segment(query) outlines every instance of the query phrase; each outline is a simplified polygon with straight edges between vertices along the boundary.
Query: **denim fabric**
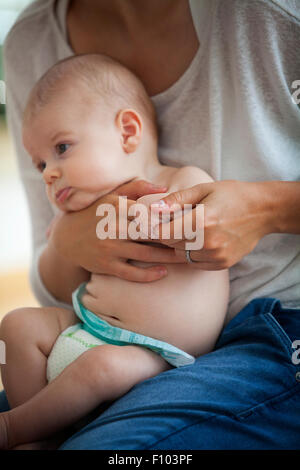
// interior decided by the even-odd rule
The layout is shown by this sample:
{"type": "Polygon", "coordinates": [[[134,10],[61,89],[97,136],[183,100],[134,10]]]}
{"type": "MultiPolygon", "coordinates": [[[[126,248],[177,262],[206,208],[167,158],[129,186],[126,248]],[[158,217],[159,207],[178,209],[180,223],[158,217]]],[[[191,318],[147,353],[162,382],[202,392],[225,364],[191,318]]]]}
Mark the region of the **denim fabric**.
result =
{"type": "Polygon", "coordinates": [[[194,364],[170,370],[137,385],[123,397],[116,401],[97,418],[75,434],[62,445],[61,449],[108,449],[112,450],[135,449],[296,449],[300,449],[300,364],[292,363],[292,340],[300,338],[300,309],[283,309],[279,300],[268,298],[259,298],[249,303],[224,329],[213,352],[198,358],[194,364]]]}
{"type": "Polygon", "coordinates": [[[0,394],[0,412],[8,411],[9,409],[9,405],[4,391],[1,391],[0,394]]]}

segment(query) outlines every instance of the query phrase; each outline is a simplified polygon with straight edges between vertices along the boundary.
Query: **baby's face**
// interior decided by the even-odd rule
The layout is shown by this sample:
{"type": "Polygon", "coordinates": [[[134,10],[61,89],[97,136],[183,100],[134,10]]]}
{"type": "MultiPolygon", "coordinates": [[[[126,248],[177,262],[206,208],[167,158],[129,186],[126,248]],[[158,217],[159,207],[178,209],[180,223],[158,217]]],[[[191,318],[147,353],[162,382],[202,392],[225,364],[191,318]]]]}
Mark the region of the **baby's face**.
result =
{"type": "Polygon", "coordinates": [[[100,197],[110,192],[122,184],[132,179],[126,162],[126,158],[120,142],[120,135],[111,114],[107,115],[100,107],[90,103],[82,102],[79,97],[70,92],[67,96],[55,99],[43,107],[30,123],[25,125],[23,129],[23,142],[35,165],[41,173],[46,184],[47,195],[50,201],[63,211],[75,211],[80,210],[90,205],[100,197]]]}

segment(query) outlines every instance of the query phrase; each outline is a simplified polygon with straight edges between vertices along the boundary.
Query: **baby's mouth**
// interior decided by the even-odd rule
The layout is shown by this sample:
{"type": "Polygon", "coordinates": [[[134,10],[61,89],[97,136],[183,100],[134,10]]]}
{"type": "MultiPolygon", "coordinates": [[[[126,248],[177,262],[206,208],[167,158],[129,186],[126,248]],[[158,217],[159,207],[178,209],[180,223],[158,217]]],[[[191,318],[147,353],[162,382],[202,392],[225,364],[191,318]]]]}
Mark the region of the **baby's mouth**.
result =
{"type": "Polygon", "coordinates": [[[66,200],[69,194],[71,189],[73,189],[70,187],[66,187],[56,192],[55,197],[57,201],[57,202],[62,203],[66,200]]]}

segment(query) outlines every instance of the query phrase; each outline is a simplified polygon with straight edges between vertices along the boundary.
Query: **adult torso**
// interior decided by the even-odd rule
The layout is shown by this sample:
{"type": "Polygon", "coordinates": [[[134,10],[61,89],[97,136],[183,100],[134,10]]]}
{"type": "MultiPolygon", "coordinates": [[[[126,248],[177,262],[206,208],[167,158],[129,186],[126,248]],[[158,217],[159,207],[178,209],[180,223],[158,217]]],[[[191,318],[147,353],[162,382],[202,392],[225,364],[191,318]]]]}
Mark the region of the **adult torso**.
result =
{"type": "Polygon", "coordinates": [[[167,89],[181,77],[192,61],[199,47],[199,41],[194,26],[188,0],[174,1],[174,7],[167,19],[163,17],[155,23],[139,24],[136,19],[131,22],[129,27],[104,8],[105,2],[100,2],[95,10],[82,1],[74,0],[69,4],[66,19],[69,42],[75,54],[88,53],[101,53],[114,58],[133,71],[142,81],[149,95],[155,95],[167,89]]]}
{"type": "MultiPolygon", "coordinates": [[[[300,110],[291,98],[293,82],[299,79],[299,34],[300,8],[297,2],[279,0],[264,0],[260,2],[232,0],[189,0],[189,7],[200,46],[190,63],[193,54],[185,61],[188,41],[183,37],[179,22],[166,21],[169,33],[163,36],[163,27],[159,30],[161,35],[156,41],[148,36],[147,48],[143,43],[142,55],[147,53],[148,72],[144,63],[140,62],[140,75],[146,85],[156,109],[159,129],[159,156],[161,163],[176,167],[191,165],[200,166],[216,180],[235,179],[243,181],[296,180],[300,178],[299,156],[300,148],[300,110]],[[162,57],[160,64],[156,65],[157,56],[162,57]],[[176,28],[176,35],[169,32],[176,28]],[[155,85],[150,79],[155,76],[155,85]]],[[[43,182],[38,177],[22,147],[21,130],[22,110],[31,87],[51,65],[64,58],[79,52],[66,27],[66,11],[70,5],[69,0],[36,0],[23,13],[9,35],[5,55],[8,113],[15,140],[19,165],[30,203],[33,225],[35,265],[45,242],[45,231],[53,216],[53,211],[45,195],[43,182]]],[[[300,236],[287,234],[271,234],[263,238],[252,252],[230,269],[231,281],[229,312],[232,317],[254,297],[277,297],[287,306],[299,306],[300,298],[299,270],[300,264],[300,236]]],[[[35,267],[35,290],[44,305],[56,305],[56,300],[51,298],[42,285],[35,267]]],[[[107,36],[103,31],[103,46],[98,52],[107,52],[104,41],[107,36]]],[[[131,67],[137,71],[137,64],[133,61],[131,67]]],[[[96,35],[100,39],[100,27],[96,35]]]]}

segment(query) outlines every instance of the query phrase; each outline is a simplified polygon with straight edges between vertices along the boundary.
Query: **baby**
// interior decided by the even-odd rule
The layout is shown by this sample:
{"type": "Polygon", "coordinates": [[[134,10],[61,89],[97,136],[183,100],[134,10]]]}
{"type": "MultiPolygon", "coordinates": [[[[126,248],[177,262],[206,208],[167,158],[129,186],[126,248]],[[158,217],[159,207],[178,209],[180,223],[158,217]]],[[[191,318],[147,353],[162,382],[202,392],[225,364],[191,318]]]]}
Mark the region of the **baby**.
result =
{"type": "MultiPolygon", "coordinates": [[[[2,321],[0,335],[7,348],[7,364],[2,366],[2,378],[12,410],[0,415],[0,448],[12,448],[18,444],[39,441],[74,423],[102,403],[114,400],[127,392],[136,384],[171,368],[194,363],[194,358],[212,350],[223,326],[227,308],[229,288],[228,271],[204,271],[192,268],[190,264],[168,264],[168,275],[158,281],[145,283],[133,282],[109,275],[91,274],[90,279],[73,293],[73,310],[58,308],[22,308],[9,313],[2,321]],[[35,379],[27,384],[23,374],[26,369],[34,372],[35,379]],[[18,400],[11,400],[9,391],[15,388],[19,389],[18,400]],[[16,339],[16,330],[22,331],[22,343],[16,339]]],[[[107,57],[95,53],[67,58],[54,65],[37,83],[30,94],[24,114],[23,129],[23,142],[35,165],[42,174],[49,199],[61,212],[80,211],[128,181],[143,179],[168,188],[168,193],[213,180],[198,167],[175,168],[160,165],[157,154],[157,132],[154,108],[140,80],[122,65],[107,57]]],[[[162,194],[145,196],[140,201],[147,205],[162,194]]],[[[135,261],[135,265],[144,267],[150,265],[135,261]]]]}

